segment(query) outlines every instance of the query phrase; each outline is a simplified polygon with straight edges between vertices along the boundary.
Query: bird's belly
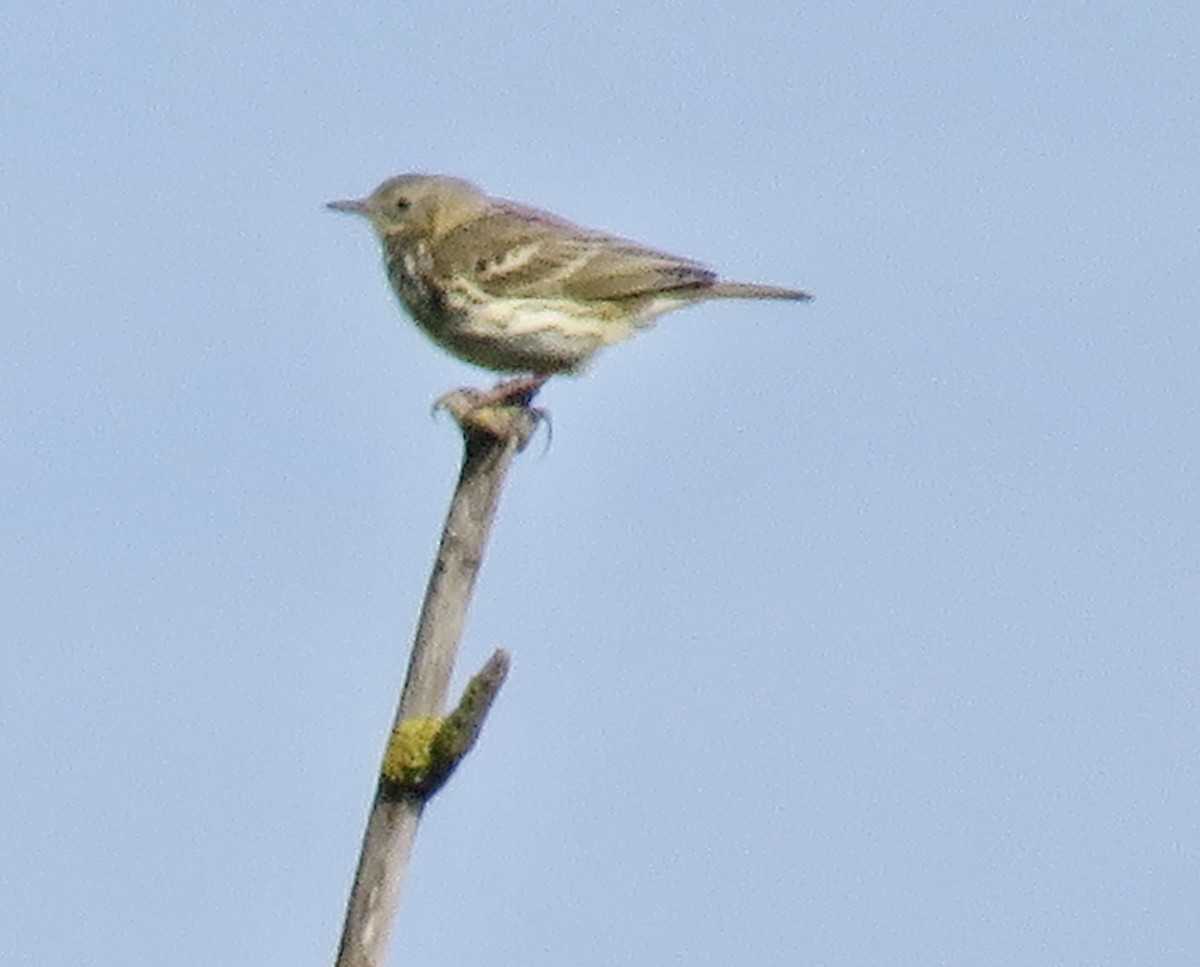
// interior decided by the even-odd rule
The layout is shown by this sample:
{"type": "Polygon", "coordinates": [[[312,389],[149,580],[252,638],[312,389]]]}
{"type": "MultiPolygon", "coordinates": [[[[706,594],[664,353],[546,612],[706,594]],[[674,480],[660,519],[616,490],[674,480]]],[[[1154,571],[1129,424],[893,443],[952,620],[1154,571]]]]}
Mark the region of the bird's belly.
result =
{"type": "Polygon", "coordinates": [[[578,371],[595,352],[632,334],[632,327],[619,315],[583,310],[576,304],[564,300],[495,298],[477,299],[457,298],[451,293],[446,301],[445,312],[438,317],[425,320],[413,313],[427,334],[442,346],[465,360],[490,369],[508,372],[558,373],[578,371]]]}

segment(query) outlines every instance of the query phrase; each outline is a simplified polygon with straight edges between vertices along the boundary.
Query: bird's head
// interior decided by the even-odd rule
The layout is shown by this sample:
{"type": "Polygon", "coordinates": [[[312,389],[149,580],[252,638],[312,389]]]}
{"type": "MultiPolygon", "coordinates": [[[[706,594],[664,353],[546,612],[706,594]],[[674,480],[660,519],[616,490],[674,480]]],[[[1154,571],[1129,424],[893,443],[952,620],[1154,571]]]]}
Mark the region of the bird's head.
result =
{"type": "Polygon", "coordinates": [[[477,216],[489,206],[491,200],[479,188],[464,180],[446,176],[415,174],[395,176],[382,183],[369,195],[362,199],[331,202],[326,206],[334,210],[358,214],[368,218],[380,238],[434,238],[442,236],[455,227],[477,216]]]}

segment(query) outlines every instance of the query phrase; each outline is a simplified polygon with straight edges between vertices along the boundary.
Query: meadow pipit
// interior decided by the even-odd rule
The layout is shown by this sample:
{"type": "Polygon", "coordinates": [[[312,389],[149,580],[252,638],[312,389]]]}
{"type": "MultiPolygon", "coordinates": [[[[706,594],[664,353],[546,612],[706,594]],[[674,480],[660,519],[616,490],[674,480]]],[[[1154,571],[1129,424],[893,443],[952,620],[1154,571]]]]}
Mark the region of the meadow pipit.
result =
{"type": "Polygon", "coordinates": [[[369,219],[383,245],[385,265],[392,287],[415,322],[433,341],[463,360],[499,372],[528,374],[521,386],[533,391],[551,374],[578,372],[599,349],[628,338],[664,312],[715,298],[809,300],[812,296],[798,289],[725,281],[701,264],[574,224],[549,213],[490,196],[466,180],[445,176],[409,174],[388,179],[364,199],[328,203],[331,209],[359,214],[369,219]]]}

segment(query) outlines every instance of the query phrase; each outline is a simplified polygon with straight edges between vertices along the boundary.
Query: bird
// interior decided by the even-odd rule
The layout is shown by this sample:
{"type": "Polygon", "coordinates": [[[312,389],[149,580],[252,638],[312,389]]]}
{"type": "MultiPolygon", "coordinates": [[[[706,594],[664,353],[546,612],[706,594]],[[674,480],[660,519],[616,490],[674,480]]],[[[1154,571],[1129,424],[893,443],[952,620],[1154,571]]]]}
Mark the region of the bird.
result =
{"type": "Polygon", "coordinates": [[[329,202],[327,208],[366,217],[382,244],[385,268],[392,288],[415,323],[434,342],[459,359],[501,374],[523,374],[505,385],[507,391],[535,392],[552,375],[580,373],[600,350],[629,338],[666,312],[713,299],[811,300],[811,293],[799,289],[726,280],[700,262],[675,256],[628,239],[581,226],[546,211],[490,195],[471,182],[452,176],[414,173],[388,178],[364,198],[329,202]]]}

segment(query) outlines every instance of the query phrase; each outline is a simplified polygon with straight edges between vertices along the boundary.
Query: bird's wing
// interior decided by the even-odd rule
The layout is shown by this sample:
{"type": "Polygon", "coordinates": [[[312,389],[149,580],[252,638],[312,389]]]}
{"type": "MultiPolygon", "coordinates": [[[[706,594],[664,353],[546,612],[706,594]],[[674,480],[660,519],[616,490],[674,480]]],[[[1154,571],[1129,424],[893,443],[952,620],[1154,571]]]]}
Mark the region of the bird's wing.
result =
{"type": "Polygon", "coordinates": [[[716,281],[715,273],[698,263],[641,246],[628,240],[585,229],[545,212],[510,203],[499,203],[477,218],[458,226],[437,242],[435,247],[437,270],[443,277],[463,277],[492,296],[515,298],[541,297],[592,300],[618,300],[648,296],[673,290],[708,287],[716,281]]]}

